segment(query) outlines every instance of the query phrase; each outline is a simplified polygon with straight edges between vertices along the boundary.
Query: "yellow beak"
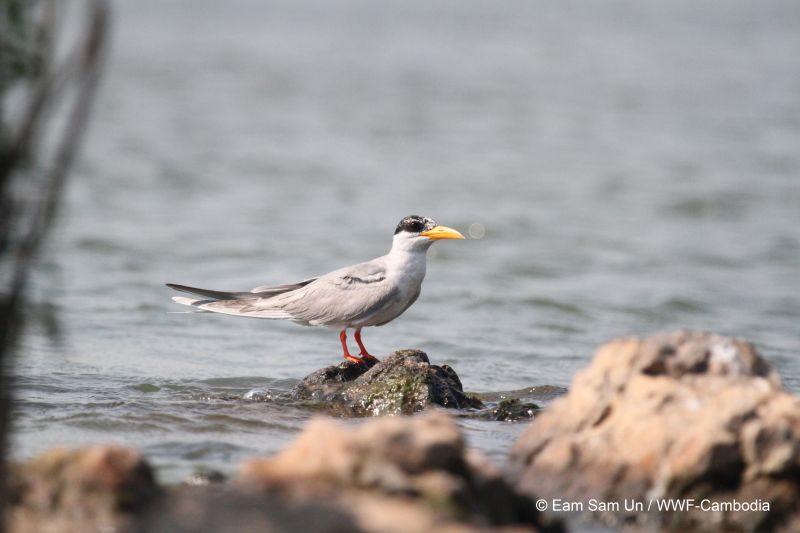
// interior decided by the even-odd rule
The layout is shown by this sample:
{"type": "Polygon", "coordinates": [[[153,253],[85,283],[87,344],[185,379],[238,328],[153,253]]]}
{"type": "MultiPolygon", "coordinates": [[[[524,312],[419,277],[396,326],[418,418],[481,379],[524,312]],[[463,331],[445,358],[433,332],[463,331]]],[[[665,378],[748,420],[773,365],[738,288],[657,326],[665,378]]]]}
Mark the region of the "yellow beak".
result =
{"type": "Polygon", "coordinates": [[[461,233],[454,229],[448,227],[442,226],[436,226],[429,230],[420,233],[421,236],[425,236],[432,240],[447,239],[463,239],[465,238],[461,233]]]}

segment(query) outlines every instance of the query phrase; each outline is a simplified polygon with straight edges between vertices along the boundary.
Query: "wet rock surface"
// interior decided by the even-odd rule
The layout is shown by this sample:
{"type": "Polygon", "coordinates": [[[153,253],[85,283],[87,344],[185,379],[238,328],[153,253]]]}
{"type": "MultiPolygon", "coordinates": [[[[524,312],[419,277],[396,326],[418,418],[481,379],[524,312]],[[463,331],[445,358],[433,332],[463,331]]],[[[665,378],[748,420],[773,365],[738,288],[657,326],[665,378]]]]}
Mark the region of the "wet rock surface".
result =
{"type": "Polygon", "coordinates": [[[800,399],[783,390],[775,373],[749,343],[705,332],[679,332],[646,338],[620,338],[600,348],[591,365],[577,375],[568,395],[558,400],[534,420],[512,450],[507,471],[522,491],[550,498],[609,501],[693,498],[698,507],[687,511],[635,516],[623,510],[610,517],[619,523],[636,519],[636,524],[674,528],[796,531],[800,517],[800,399]],[[715,512],[698,508],[704,499],[708,504],[727,504],[727,510],[715,512]],[[756,508],[741,509],[742,503],[756,504],[756,508]]]}
{"type": "Polygon", "coordinates": [[[519,399],[514,398],[510,399],[503,399],[496,404],[480,411],[474,415],[474,418],[497,421],[512,422],[534,418],[541,409],[539,405],[532,402],[523,401],[519,399]]]}
{"type": "Polygon", "coordinates": [[[458,417],[488,421],[513,422],[528,421],[555,399],[567,392],[562,386],[542,385],[509,391],[483,392],[464,392],[458,373],[447,365],[432,365],[426,354],[418,350],[398,350],[379,363],[367,362],[362,363],[346,362],[320,369],[308,375],[289,390],[267,389],[253,389],[241,395],[217,395],[214,399],[226,401],[242,401],[280,404],[341,417],[361,417],[388,414],[412,414],[433,406],[447,407],[457,411],[458,417]]]}
{"type": "Polygon", "coordinates": [[[446,365],[431,365],[427,355],[420,350],[401,350],[393,353],[378,363],[364,363],[345,362],[318,370],[306,377],[292,389],[291,395],[293,399],[323,405],[337,414],[351,416],[372,416],[384,414],[412,414],[433,405],[451,408],[483,408],[483,403],[473,396],[465,394],[459,377],[453,369],[446,365]]]}

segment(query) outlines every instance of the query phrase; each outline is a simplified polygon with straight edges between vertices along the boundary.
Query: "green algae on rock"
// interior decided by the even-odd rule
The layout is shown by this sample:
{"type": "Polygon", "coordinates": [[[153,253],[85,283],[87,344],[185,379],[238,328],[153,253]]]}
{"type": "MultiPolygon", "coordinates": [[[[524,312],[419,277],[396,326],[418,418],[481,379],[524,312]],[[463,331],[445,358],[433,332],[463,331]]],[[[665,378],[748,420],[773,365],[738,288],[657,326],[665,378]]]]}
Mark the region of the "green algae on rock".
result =
{"type": "Polygon", "coordinates": [[[465,394],[459,378],[455,371],[447,365],[432,365],[424,352],[417,350],[400,350],[391,354],[379,363],[361,363],[345,362],[321,369],[307,376],[291,391],[294,399],[324,404],[336,413],[353,416],[374,416],[384,414],[413,414],[433,404],[449,408],[480,408],[484,405],[476,398],[465,394]]]}

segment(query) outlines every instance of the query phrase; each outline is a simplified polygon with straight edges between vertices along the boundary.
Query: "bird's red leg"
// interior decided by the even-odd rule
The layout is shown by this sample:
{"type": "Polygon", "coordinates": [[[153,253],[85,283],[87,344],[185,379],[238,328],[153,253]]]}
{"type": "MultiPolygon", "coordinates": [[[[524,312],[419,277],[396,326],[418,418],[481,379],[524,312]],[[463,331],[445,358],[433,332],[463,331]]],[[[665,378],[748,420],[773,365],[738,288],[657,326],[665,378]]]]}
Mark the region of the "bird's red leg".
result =
{"type": "Polygon", "coordinates": [[[363,343],[361,339],[361,327],[357,327],[355,331],[355,338],[358,345],[360,349],[360,354],[363,359],[375,362],[379,362],[380,360],[372,355],[368,353],[368,352],[363,343]]]}
{"type": "Polygon", "coordinates": [[[340,332],[340,338],[343,349],[343,356],[346,360],[358,363],[363,362],[361,358],[351,355],[348,350],[346,338],[346,328],[340,332]]]}

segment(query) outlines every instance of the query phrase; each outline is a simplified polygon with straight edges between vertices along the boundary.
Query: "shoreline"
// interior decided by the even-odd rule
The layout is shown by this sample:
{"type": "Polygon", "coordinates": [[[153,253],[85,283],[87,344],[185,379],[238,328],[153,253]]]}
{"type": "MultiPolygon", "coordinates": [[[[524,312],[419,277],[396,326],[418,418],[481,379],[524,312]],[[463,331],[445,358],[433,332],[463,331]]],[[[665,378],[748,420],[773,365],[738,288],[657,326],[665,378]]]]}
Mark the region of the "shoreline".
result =
{"type": "MultiPolygon", "coordinates": [[[[51,452],[14,467],[12,520],[16,531],[33,531],[44,524],[71,524],[77,519],[72,507],[79,507],[81,528],[112,524],[118,531],[137,531],[144,524],[166,527],[192,518],[181,514],[185,505],[223,529],[214,519],[240,506],[290,508],[275,529],[282,532],[288,523],[323,516],[352,531],[371,531],[425,531],[442,527],[470,531],[511,527],[516,531],[561,531],[581,524],[698,529],[713,527],[762,528],[788,531],[800,518],[793,504],[800,493],[800,482],[792,474],[800,465],[800,398],[783,389],[777,374],[747,342],[704,332],[682,331],[645,338],[624,337],[601,346],[591,364],[576,376],[571,388],[543,409],[529,409],[532,418],[500,467],[466,443],[456,420],[474,413],[501,412],[502,394],[484,394],[486,405],[456,404],[439,387],[461,388],[455,371],[434,367],[422,352],[398,352],[379,368],[358,368],[350,362],[316,371],[295,387],[296,398],[324,403],[338,416],[312,417],[294,442],[275,455],[245,461],[230,480],[212,471],[179,485],[158,485],[152,468],[135,450],[113,447],[51,452]],[[364,405],[374,406],[377,394],[388,411],[365,417],[364,405]],[[392,509],[410,523],[387,521],[385,509],[392,509]],[[444,375],[449,381],[426,380],[444,375]]],[[[253,524],[276,519],[274,514],[254,510],[253,524]]]]}

